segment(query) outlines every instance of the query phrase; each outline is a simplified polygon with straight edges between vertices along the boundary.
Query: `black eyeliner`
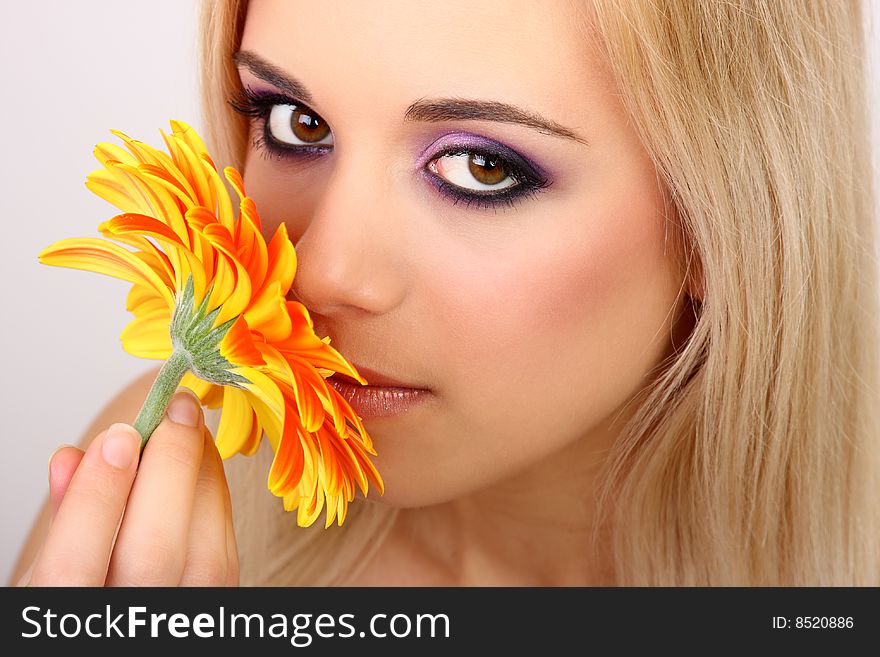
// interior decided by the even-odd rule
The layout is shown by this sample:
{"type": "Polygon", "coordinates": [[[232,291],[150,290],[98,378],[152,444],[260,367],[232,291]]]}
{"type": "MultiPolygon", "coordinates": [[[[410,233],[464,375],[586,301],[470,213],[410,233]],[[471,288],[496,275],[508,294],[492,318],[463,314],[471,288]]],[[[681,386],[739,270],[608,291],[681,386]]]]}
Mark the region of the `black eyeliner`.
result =
{"type": "Polygon", "coordinates": [[[452,200],[454,205],[462,202],[469,208],[474,205],[479,208],[496,207],[503,204],[513,208],[518,201],[534,197],[540,190],[550,186],[551,181],[541,174],[513,151],[499,144],[488,147],[478,147],[466,144],[453,144],[443,148],[427,160],[429,164],[443,157],[462,155],[479,155],[488,160],[500,160],[506,172],[516,183],[502,191],[491,191],[481,192],[468,190],[452,183],[431,171],[424,171],[426,175],[444,196],[452,200]]]}
{"type": "Polygon", "coordinates": [[[241,89],[228,101],[233,110],[249,119],[257,130],[257,135],[252,141],[253,148],[275,159],[283,159],[293,157],[303,160],[311,160],[332,150],[332,146],[293,146],[281,144],[272,136],[268,126],[268,117],[272,107],[280,105],[288,105],[296,108],[301,112],[315,116],[320,116],[307,106],[288,96],[272,92],[256,92],[249,88],[241,89]]]}
{"type": "MultiPolygon", "coordinates": [[[[473,206],[484,209],[505,205],[512,208],[519,201],[534,197],[538,192],[551,184],[549,179],[528,163],[514,151],[500,144],[495,144],[491,147],[477,147],[466,144],[453,144],[442,149],[428,159],[428,164],[449,155],[479,155],[489,159],[500,160],[506,172],[516,183],[503,191],[487,192],[476,192],[456,185],[425,169],[421,171],[443,196],[451,200],[454,206],[462,203],[469,208],[473,206]]],[[[287,105],[295,107],[303,113],[319,116],[306,105],[291,97],[274,92],[256,91],[246,87],[241,89],[228,101],[233,110],[249,119],[256,129],[256,135],[252,140],[253,148],[269,158],[281,160],[295,158],[301,161],[308,161],[332,151],[333,146],[295,146],[283,145],[272,136],[269,127],[268,116],[274,106],[287,105]]]]}

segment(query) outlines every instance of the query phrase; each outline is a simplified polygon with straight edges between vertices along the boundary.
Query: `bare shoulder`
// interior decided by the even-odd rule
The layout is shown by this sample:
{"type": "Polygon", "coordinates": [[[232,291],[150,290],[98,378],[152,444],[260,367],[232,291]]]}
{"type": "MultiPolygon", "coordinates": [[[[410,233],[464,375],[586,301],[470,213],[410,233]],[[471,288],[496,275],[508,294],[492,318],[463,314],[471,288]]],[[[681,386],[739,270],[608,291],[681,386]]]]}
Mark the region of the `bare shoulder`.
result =
{"type": "MultiPolygon", "coordinates": [[[[89,425],[80,437],[70,436],[71,442],[85,449],[95,436],[115,422],[133,423],[148,392],[159,371],[159,365],[138,376],[125,385],[98,411],[89,425]]],[[[11,575],[10,584],[16,584],[33,561],[44,540],[50,521],[50,507],[47,499],[43,504],[40,511],[34,521],[11,575]]]]}

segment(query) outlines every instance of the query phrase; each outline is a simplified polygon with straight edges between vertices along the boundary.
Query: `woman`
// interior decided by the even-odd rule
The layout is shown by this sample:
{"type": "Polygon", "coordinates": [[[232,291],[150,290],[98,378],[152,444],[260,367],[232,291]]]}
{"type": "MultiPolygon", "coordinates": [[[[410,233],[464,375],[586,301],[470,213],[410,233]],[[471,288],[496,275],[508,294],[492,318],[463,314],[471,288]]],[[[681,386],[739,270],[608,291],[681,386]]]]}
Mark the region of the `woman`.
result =
{"type": "MultiPolygon", "coordinates": [[[[320,16],[297,1],[208,3],[204,15],[204,93],[215,151],[242,168],[268,237],[283,220],[297,248],[296,296],[311,310],[317,330],[374,382],[417,389],[420,404],[366,418],[387,490],[383,499],[356,503],[342,529],[298,528],[263,487],[270,451],[226,462],[231,505],[222,468],[194,404],[188,417],[174,413],[155,432],[135,477],[134,434],[120,423],[95,438],[87,452],[66,448],[52,458],[50,499],[57,515],[30,575],[30,583],[565,585],[878,585],[876,312],[871,191],[861,64],[862,24],[858,5],[847,3],[683,3],[553,2],[322,4],[320,16]],[[111,541],[127,494],[128,504],[115,546],[111,541]]],[[[149,382],[137,382],[114,403],[136,410],[149,382]]]]}

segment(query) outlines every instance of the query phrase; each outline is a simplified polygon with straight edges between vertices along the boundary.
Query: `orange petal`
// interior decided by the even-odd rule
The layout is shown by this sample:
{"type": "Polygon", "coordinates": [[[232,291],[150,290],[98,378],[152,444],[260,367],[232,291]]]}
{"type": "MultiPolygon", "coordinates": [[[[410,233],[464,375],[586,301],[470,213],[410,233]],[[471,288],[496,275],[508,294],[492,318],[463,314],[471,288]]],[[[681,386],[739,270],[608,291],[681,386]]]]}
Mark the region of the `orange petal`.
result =
{"type": "Polygon", "coordinates": [[[212,291],[210,309],[222,303],[222,308],[215,321],[215,326],[221,324],[235,316],[241,314],[247,307],[251,299],[252,288],[248,274],[237,258],[234,245],[228,230],[218,222],[206,226],[202,232],[208,242],[227,258],[218,258],[217,268],[218,278],[224,266],[231,272],[231,276],[227,274],[223,288],[217,287],[212,291]]]}
{"type": "Polygon", "coordinates": [[[295,275],[297,261],[294,246],[290,240],[284,223],[280,223],[268,246],[267,253],[267,267],[264,279],[258,294],[262,293],[265,289],[277,282],[280,286],[282,294],[286,295],[290,288],[295,275]]]}
{"type": "Polygon", "coordinates": [[[228,166],[224,168],[223,172],[226,178],[230,183],[240,198],[246,197],[246,192],[245,194],[243,179],[240,173],[233,167],[228,166]]]}
{"type": "Polygon", "coordinates": [[[166,224],[150,216],[136,213],[124,213],[114,217],[104,224],[109,232],[117,234],[135,233],[157,238],[180,247],[186,248],[178,235],[166,224]]]}
{"type": "Polygon", "coordinates": [[[251,300],[250,305],[243,314],[252,330],[260,332],[268,342],[275,342],[285,339],[290,335],[292,326],[286,305],[286,300],[281,291],[280,284],[276,282],[269,288],[265,289],[251,300]]]}
{"type": "Polygon", "coordinates": [[[311,319],[304,305],[295,301],[287,301],[287,307],[292,325],[290,337],[275,345],[283,351],[295,352],[321,348],[325,343],[315,335],[311,319]]]}
{"type": "Polygon", "coordinates": [[[240,207],[241,209],[239,219],[235,224],[234,235],[237,256],[248,272],[253,288],[257,290],[263,285],[268,266],[268,257],[266,243],[259,230],[259,219],[253,201],[249,199],[242,199],[240,207]]]}
{"type": "Polygon", "coordinates": [[[268,485],[271,491],[277,495],[289,491],[298,485],[304,469],[304,452],[299,432],[303,430],[299,425],[296,415],[288,412],[285,417],[284,427],[281,439],[275,453],[268,479],[268,485]]]}
{"type": "Polygon", "coordinates": [[[264,359],[254,344],[248,323],[243,316],[239,316],[229,329],[220,344],[220,354],[234,365],[239,366],[257,367],[265,364],[264,359]]]}

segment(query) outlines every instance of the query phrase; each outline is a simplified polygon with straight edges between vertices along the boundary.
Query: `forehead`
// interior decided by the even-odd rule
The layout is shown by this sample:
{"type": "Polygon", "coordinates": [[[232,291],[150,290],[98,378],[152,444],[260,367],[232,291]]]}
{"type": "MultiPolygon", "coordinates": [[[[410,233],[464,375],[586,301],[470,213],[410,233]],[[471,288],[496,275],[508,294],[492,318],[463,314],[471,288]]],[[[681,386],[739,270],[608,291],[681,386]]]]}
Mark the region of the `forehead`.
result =
{"type": "Polygon", "coordinates": [[[274,0],[252,0],[249,4],[241,47],[256,53],[301,80],[320,102],[344,98],[346,103],[367,103],[377,111],[400,112],[417,98],[442,96],[498,100],[545,112],[575,128],[581,121],[577,109],[600,72],[587,42],[586,16],[582,3],[575,0],[459,0],[439,2],[414,0],[384,0],[377,2],[274,0]]]}

